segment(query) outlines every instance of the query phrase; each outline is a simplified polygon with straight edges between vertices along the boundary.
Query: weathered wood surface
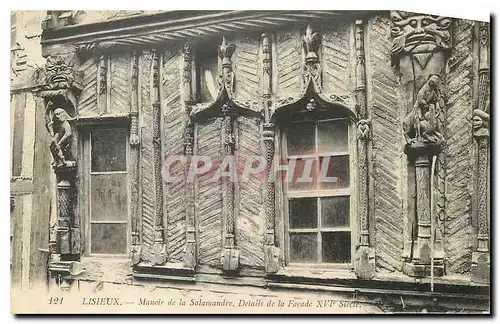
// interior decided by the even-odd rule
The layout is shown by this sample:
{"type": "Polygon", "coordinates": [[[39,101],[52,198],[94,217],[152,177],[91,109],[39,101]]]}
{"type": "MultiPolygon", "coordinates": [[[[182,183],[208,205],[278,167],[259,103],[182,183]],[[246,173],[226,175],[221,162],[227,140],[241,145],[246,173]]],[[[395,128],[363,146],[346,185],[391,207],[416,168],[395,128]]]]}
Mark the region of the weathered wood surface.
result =
{"type": "Polygon", "coordinates": [[[140,110],[141,144],[141,156],[140,161],[142,194],[142,246],[143,260],[153,262],[153,247],[154,235],[155,213],[154,164],[153,147],[153,111],[151,93],[152,61],[152,53],[145,52],[139,57],[139,102],[140,110]]]}
{"type": "Polygon", "coordinates": [[[445,239],[446,270],[448,274],[456,273],[463,274],[469,272],[473,243],[473,229],[471,225],[472,209],[471,197],[473,182],[472,164],[474,143],[472,136],[472,124],[468,121],[472,120],[473,100],[473,27],[472,22],[463,20],[455,20],[452,26],[454,46],[452,52],[452,61],[447,79],[447,94],[446,139],[445,153],[447,162],[446,177],[446,202],[445,239]]]}
{"type": "Polygon", "coordinates": [[[217,118],[198,125],[197,140],[196,146],[197,146],[196,154],[202,156],[207,156],[211,158],[213,167],[210,171],[203,175],[196,175],[197,189],[195,205],[199,232],[199,244],[198,248],[199,254],[199,263],[216,266],[220,266],[222,248],[223,244],[222,239],[222,192],[220,179],[213,180],[214,175],[222,161],[220,160],[223,155],[221,140],[221,132],[222,118],[217,118]]]}
{"type": "Polygon", "coordinates": [[[286,31],[284,32],[278,32],[276,36],[276,42],[277,80],[278,84],[277,95],[280,98],[287,98],[302,92],[302,52],[300,32],[298,31],[286,31]]]}
{"type": "Polygon", "coordinates": [[[259,51],[259,34],[246,34],[234,39],[235,48],[235,52],[233,56],[234,67],[234,71],[236,75],[235,80],[235,96],[238,101],[256,100],[260,95],[261,90],[260,83],[260,74],[259,51]]]}
{"type": "MultiPolygon", "coordinates": [[[[181,102],[180,84],[181,80],[180,75],[180,66],[181,58],[178,52],[165,51],[162,58],[161,87],[160,97],[164,129],[162,136],[163,150],[163,156],[164,160],[169,156],[178,156],[183,154],[183,132],[187,117],[181,102]]],[[[168,183],[164,181],[164,216],[166,227],[166,233],[168,262],[182,262],[184,248],[186,239],[185,208],[186,201],[185,192],[185,180],[168,183]]],[[[183,165],[178,161],[173,163],[170,169],[170,175],[173,177],[183,177],[183,165]]]]}
{"type": "Polygon", "coordinates": [[[342,95],[351,94],[353,90],[353,86],[352,61],[350,61],[350,53],[352,45],[351,38],[350,23],[348,20],[339,22],[334,25],[328,24],[323,27],[322,52],[321,54],[323,75],[323,88],[326,93],[333,93],[336,95],[342,95]]]}
{"type": "Polygon", "coordinates": [[[97,62],[94,58],[90,58],[84,62],[80,65],[79,70],[83,75],[82,80],[82,85],[83,87],[82,92],[78,100],[78,110],[80,116],[93,116],[98,115],[97,98],[97,72],[98,66],[97,62]]]}
{"type": "Polygon", "coordinates": [[[110,87],[109,91],[110,101],[110,105],[107,109],[107,114],[124,114],[128,113],[130,109],[131,92],[131,68],[130,53],[122,53],[124,54],[114,55],[110,57],[110,69],[109,73],[110,77],[110,87]]]}
{"type": "Polygon", "coordinates": [[[265,184],[261,180],[262,173],[251,174],[245,179],[241,178],[245,165],[247,159],[252,156],[259,156],[261,153],[261,135],[259,121],[255,119],[243,117],[238,117],[238,125],[237,174],[239,177],[239,212],[236,219],[236,239],[237,245],[240,250],[240,264],[255,267],[262,267],[264,264],[264,245],[265,225],[263,193],[262,189],[265,184]]]}
{"type": "Polygon", "coordinates": [[[390,65],[390,55],[391,43],[388,38],[389,32],[389,21],[387,17],[378,16],[371,19],[367,26],[367,68],[369,103],[372,107],[373,145],[374,190],[372,194],[374,205],[376,262],[377,268],[392,271],[401,271],[401,255],[403,244],[403,221],[401,179],[401,161],[403,152],[401,127],[400,122],[401,106],[398,100],[398,81],[394,70],[390,65]]]}

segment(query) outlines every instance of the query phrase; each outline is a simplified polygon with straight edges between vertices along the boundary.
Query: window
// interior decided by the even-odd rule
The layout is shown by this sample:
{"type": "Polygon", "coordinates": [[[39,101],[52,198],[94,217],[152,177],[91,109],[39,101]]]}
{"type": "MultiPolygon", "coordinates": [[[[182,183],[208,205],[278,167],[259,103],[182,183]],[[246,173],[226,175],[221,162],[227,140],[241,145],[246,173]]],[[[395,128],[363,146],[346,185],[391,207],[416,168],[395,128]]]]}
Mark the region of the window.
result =
{"type": "Polygon", "coordinates": [[[289,265],[305,263],[327,264],[346,263],[351,263],[351,191],[349,129],[349,122],[347,118],[320,119],[308,120],[303,118],[298,121],[290,121],[285,128],[282,145],[284,149],[282,164],[288,164],[290,173],[294,164],[293,174],[289,174],[284,183],[284,187],[287,216],[285,222],[285,243],[288,248],[286,258],[289,265]]]}
{"type": "Polygon", "coordinates": [[[88,241],[89,254],[113,254],[124,255],[128,253],[128,196],[127,173],[127,129],[94,129],[90,131],[90,212],[88,224],[88,241]]]}
{"type": "Polygon", "coordinates": [[[199,94],[199,98],[200,102],[207,102],[215,100],[217,96],[217,79],[219,72],[218,64],[219,60],[217,53],[217,48],[212,45],[204,44],[198,47],[196,58],[197,58],[197,90],[199,94]]]}

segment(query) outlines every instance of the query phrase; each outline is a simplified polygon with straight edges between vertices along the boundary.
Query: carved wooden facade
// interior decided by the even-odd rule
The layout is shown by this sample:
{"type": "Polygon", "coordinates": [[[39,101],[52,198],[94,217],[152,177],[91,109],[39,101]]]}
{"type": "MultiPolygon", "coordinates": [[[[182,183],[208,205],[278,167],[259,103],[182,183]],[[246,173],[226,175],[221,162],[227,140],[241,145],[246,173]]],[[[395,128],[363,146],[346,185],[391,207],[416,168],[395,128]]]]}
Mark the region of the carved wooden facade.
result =
{"type": "MultiPolygon", "coordinates": [[[[201,13],[187,26],[184,17],[171,17],[170,24],[163,24],[168,12],[130,26],[123,33],[112,28],[112,23],[103,24],[98,34],[77,25],[71,30],[45,28],[42,44],[47,59],[46,84],[42,94],[47,104],[47,124],[58,182],[58,220],[51,243],[53,258],[49,268],[55,277],[75,280],[70,269],[90,256],[82,240],[89,239],[82,232],[87,216],[85,190],[78,187],[86,176],[80,134],[87,128],[118,124],[128,128],[129,242],[132,274],[136,279],[195,280],[200,273],[213,273],[243,278],[260,277],[273,284],[315,276],[310,269],[293,269],[286,263],[284,184],[252,175],[247,182],[232,182],[227,176],[212,182],[215,171],[211,169],[194,181],[165,181],[162,166],[166,156],[184,156],[184,163],[173,162],[170,175],[188,174],[196,156],[209,156],[214,164],[236,159],[237,170],[244,167],[237,159],[243,156],[262,156],[266,162],[266,174],[271,174],[273,158],[282,154],[281,137],[289,116],[296,113],[340,114],[350,122],[352,179],[353,257],[342,278],[398,281],[401,275],[408,278],[460,276],[455,285],[469,287],[489,282],[489,177],[489,24],[403,12],[343,13],[318,11],[234,12],[201,13]],[[200,84],[208,78],[213,85],[211,99],[204,101],[200,84]],[[217,75],[211,75],[199,62],[212,56],[217,75]],[[146,33],[145,25],[158,23],[146,33]]],[[[327,268],[316,280],[340,279],[327,268]]]]}

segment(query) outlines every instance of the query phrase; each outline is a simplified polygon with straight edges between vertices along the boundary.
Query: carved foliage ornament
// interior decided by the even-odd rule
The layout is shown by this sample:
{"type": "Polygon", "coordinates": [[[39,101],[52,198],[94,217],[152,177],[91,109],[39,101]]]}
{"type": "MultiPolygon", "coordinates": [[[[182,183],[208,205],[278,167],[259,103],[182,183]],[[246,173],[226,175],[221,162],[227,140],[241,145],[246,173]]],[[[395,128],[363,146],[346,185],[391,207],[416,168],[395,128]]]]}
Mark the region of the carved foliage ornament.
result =
{"type": "Polygon", "coordinates": [[[391,51],[393,58],[398,55],[405,53],[425,53],[432,52],[439,48],[447,50],[451,48],[451,35],[450,30],[451,22],[451,18],[431,15],[418,14],[399,11],[391,11],[391,35],[393,38],[393,45],[391,51]]]}
{"type": "Polygon", "coordinates": [[[311,26],[312,25],[308,25],[302,42],[306,54],[304,70],[304,82],[306,90],[309,86],[310,82],[312,81],[314,89],[317,93],[321,93],[321,67],[319,62],[318,53],[321,42],[321,36],[318,32],[314,32],[311,26]]]}
{"type": "Polygon", "coordinates": [[[231,98],[234,96],[232,95],[234,80],[234,76],[232,68],[231,58],[235,50],[235,44],[228,44],[224,36],[222,42],[218,49],[218,54],[222,62],[222,72],[217,79],[218,86],[219,90],[219,96],[223,93],[225,89],[229,97],[231,98]]]}

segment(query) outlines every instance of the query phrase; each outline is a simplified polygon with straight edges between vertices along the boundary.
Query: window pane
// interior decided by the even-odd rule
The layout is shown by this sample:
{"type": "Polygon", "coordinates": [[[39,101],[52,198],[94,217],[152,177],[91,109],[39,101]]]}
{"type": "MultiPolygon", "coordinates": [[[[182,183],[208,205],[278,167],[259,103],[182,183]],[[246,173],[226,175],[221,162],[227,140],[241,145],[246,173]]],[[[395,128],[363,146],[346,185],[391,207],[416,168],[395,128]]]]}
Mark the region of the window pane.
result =
{"type": "Polygon", "coordinates": [[[348,152],[348,122],[345,118],[341,120],[335,120],[320,122],[318,124],[318,145],[319,153],[348,152]]]}
{"type": "Polygon", "coordinates": [[[301,123],[293,123],[288,126],[286,134],[287,138],[287,147],[288,155],[302,155],[315,154],[315,124],[310,122],[303,122],[301,123]]]}
{"type": "Polygon", "coordinates": [[[322,258],[324,263],[346,263],[350,262],[351,256],[351,232],[336,232],[330,233],[326,232],[322,232],[322,258]]]}
{"type": "Polygon", "coordinates": [[[106,130],[93,130],[91,133],[91,171],[96,172],[125,171],[126,169],[126,141],[127,131],[124,129],[110,129],[106,130]]]}
{"type": "Polygon", "coordinates": [[[128,212],[127,203],[127,174],[95,174],[91,176],[91,221],[126,221],[128,212]]]}
{"type": "Polygon", "coordinates": [[[322,227],[349,227],[349,197],[345,196],[341,196],[337,197],[329,197],[321,198],[321,223],[322,227]]]}
{"type": "Polygon", "coordinates": [[[321,189],[330,189],[345,188],[349,187],[350,180],[349,169],[349,155],[343,156],[334,156],[321,158],[320,169],[320,176],[319,180],[321,189]],[[329,158],[329,164],[327,160],[328,160],[329,158]]]}
{"type": "Polygon", "coordinates": [[[317,228],[317,198],[301,198],[297,199],[289,199],[289,224],[290,229],[311,228],[317,228]]]}
{"type": "Polygon", "coordinates": [[[300,263],[317,262],[317,233],[290,233],[290,262],[295,263],[300,263]]]}
{"type": "MultiPolygon", "coordinates": [[[[316,158],[308,158],[306,159],[290,159],[288,163],[290,172],[293,171],[293,176],[289,184],[289,190],[305,190],[316,189],[317,187],[318,162],[317,162],[316,158]],[[293,170],[290,164],[291,161],[295,161],[295,166],[293,170]]],[[[288,182],[288,174],[286,178],[288,182]]]]}
{"type": "Polygon", "coordinates": [[[91,224],[91,253],[96,254],[127,254],[127,243],[126,238],[127,224],[114,223],[112,224],[100,223],[98,224],[91,224]]]}

